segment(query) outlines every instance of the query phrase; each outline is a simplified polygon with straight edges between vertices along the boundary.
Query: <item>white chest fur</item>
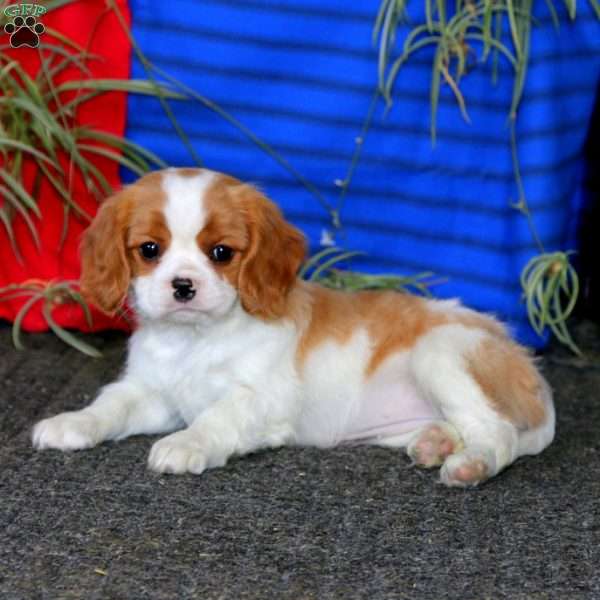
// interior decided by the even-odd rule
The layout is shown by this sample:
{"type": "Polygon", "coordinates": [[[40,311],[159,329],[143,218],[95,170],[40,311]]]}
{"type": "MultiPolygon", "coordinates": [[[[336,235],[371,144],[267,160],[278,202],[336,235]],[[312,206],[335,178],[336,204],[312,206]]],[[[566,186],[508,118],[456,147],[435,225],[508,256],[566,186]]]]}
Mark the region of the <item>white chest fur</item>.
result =
{"type": "Polygon", "coordinates": [[[271,325],[249,317],[241,310],[222,322],[206,327],[196,328],[187,324],[145,323],[131,338],[126,377],[136,379],[156,393],[188,424],[214,403],[225,398],[243,388],[252,396],[272,396],[278,392],[281,402],[287,402],[296,379],[293,366],[293,330],[283,325],[271,325]]]}

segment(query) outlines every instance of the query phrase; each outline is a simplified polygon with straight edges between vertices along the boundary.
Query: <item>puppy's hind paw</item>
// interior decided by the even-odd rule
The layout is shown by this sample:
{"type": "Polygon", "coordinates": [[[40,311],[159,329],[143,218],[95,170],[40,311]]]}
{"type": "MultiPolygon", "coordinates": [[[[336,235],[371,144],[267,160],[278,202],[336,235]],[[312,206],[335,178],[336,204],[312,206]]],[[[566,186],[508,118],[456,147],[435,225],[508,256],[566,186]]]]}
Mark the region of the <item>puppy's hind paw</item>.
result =
{"type": "Polygon", "coordinates": [[[97,445],[102,439],[98,421],[95,417],[88,414],[73,412],[68,412],[41,421],[34,426],[32,433],[32,442],[34,447],[39,450],[48,449],[56,449],[64,451],[85,449],[97,445]]]}
{"type": "Polygon", "coordinates": [[[493,475],[493,470],[490,466],[490,461],[476,453],[465,450],[465,451],[449,456],[444,463],[440,472],[440,479],[443,484],[453,487],[469,487],[476,486],[486,480],[493,475]]]}
{"type": "Polygon", "coordinates": [[[438,423],[426,427],[417,434],[409,443],[407,447],[407,453],[415,465],[425,468],[431,468],[442,464],[447,457],[463,449],[463,443],[458,433],[453,426],[447,423],[438,423]]]}

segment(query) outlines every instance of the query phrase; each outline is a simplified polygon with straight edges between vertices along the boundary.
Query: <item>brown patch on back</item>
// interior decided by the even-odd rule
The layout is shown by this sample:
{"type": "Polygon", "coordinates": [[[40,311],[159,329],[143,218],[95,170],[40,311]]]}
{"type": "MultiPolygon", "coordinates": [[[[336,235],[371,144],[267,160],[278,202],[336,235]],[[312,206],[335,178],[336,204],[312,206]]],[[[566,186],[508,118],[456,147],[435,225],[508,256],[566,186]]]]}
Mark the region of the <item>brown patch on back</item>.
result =
{"type": "Polygon", "coordinates": [[[374,350],[366,370],[366,375],[371,375],[390,354],[399,350],[411,348],[420,337],[436,326],[447,322],[447,315],[434,313],[428,309],[426,301],[419,297],[394,292],[376,293],[376,301],[369,297],[373,293],[366,292],[363,301],[368,317],[368,329],[371,339],[375,341],[374,350]]]}
{"type": "Polygon", "coordinates": [[[482,341],[467,361],[467,368],[497,412],[521,429],[532,429],[540,426],[546,420],[546,410],[543,400],[543,385],[541,377],[525,349],[508,339],[489,338],[482,341]]]}
{"type": "Polygon", "coordinates": [[[304,364],[309,352],[328,339],[332,339],[341,344],[347,343],[355,332],[362,328],[368,333],[373,346],[372,354],[365,370],[367,376],[375,372],[382,362],[394,352],[412,347],[418,338],[437,325],[448,322],[447,316],[443,313],[429,310],[426,300],[415,296],[394,292],[366,291],[351,293],[332,290],[313,284],[300,283],[291,295],[296,305],[290,307],[292,318],[298,322],[300,313],[308,322],[301,336],[297,351],[296,358],[299,365],[304,364]]]}
{"type": "Polygon", "coordinates": [[[438,326],[451,323],[458,323],[466,327],[482,330],[489,334],[468,359],[468,369],[492,404],[493,408],[520,428],[535,428],[542,424],[547,416],[543,398],[543,382],[527,352],[507,337],[504,326],[491,317],[460,307],[441,308],[420,297],[394,292],[369,291],[352,293],[330,290],[314,284],[299,282],[290,295],[288,314],[302,329],[296,355],[297,364],[302,367],[311,351],[330,338],[343,345],[361,328],[367,332],[372,344],[372,352],[368,363],[365,367],[365,376],[371,375],[392,353],[412,348],[421,336],[438,326]]]}

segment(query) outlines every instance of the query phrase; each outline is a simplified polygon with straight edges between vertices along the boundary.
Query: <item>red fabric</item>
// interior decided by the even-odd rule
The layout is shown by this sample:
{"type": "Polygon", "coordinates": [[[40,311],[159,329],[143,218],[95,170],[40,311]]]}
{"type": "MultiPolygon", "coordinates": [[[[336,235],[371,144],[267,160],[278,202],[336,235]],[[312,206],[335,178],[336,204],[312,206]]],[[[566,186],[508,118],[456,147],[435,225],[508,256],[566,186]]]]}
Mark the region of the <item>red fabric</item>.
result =
{"type": "MultiPolygon", "coordinates": [[[[71,214],[68,225],[68,235],[62,247],[60,243],[63,226],[63,204],[51,185],[44,181],[41,186],[38,203],[42,216],[41,220],[32,215],[39,234],[41,248],[37,248],[26,225],[20,216],[15,217],[13,223],[15,235],[23,260],[19,262],[12,249],[4,225],[0,223],[0,287],[33,279],[45,281],[56,280],[78,280],[80,272],[78,251],[81,235],[88,222],[71,214]]],[[[47,29],[53,29],[102,58],[88,61],[91,77],[128,79],[130,70],[130,43],[115,14],[106,8],[105,0],[88,0],[67,5],[40,17],[47,30],[41,37],[40,50],[47,43],[60,44],[47,29]]],[[[103,94],[81,105],[77,115],[77,122],[120,136],[124,134],[126,115],[126,93],[110,93],[103,94]]],[[[52,314],[57,323],[64,327],[89,330],[82,309],[74,304],[64,304],[55,307],[52,314]]],[[[38,49],[20,48],[10,50],[11,57],[17,60],[30,75],[34,75],[39,67],[38,49]]],[[[73,195],[91,216],[97,211],[97,201],[86,189],[80,178],[74,178],[73,195]]],[[[93,161],[115,190],[120,186],[118,165],[112,161],[91,156],[93,161]]],[[[42,331],[48,328],[39,303],[27,313],[22,325],[25,330],[42,331]]],[[[126,328],[125,322],[109,318],[93,310],[93,330],[115,327],[126,328]]],[[[0,302],[0,318],[13,320],[24,300],[14,300],[9,302],[0,302]]],[[[79,80],[88,77],[76,68],[68,68],[57,78],[59,82],[70,79],[79,80]]],[[[28,163],[24,176],[24,185],[31,192],[36,166],[28,163]]],[[[126,0],[118,0],[118,6],[129,24],[130,17],[126,0]]],[[[64,157],[63,165],[68,165],[68,157],[64,157]]]]}

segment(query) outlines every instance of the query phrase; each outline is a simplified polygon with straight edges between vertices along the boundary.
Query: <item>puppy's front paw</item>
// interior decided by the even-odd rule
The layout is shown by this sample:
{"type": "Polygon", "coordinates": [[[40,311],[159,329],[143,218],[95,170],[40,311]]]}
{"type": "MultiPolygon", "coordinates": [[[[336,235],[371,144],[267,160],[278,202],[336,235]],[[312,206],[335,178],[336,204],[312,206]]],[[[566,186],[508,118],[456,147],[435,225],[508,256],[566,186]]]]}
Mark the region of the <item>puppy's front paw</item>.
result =
{"type": "Polygon", "coordinates": [[[198,474],[202,473],[207,467],[207,458],[203,448],[199,442],[186,432],[182,431],[170,435],[156,442],[153,446],[149,455],[148,464],[149,468],[158,472],[179,474],[187,472],[198,474]]]}
{"type": "Polygon", "coordinates": [[[51,448],[65,451],[76,450],[93,447],[101,441],[101,433],[97,418],[88,414],[73,412],[68,412],[41,421],[35,425],[32,434],[33,447],[40,450],[51,448]]]}

